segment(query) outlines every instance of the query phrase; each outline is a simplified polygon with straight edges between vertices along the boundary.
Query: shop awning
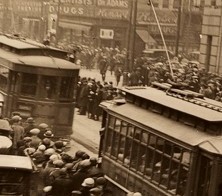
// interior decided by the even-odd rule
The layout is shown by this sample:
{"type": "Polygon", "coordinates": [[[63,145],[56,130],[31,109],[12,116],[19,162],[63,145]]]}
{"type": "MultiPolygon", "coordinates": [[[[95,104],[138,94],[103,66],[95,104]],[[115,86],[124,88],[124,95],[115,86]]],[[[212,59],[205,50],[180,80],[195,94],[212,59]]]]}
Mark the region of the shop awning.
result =
{"type": "Polygon", "coordinates": [[[136,32],[142,40],[146,43],[152,44],[156,44],[156,42],[148,32],[149,31],[143,30],[136,30],[136,32]]]}
{"type": "Polygon", "coordinates": [[[84,24],[78,23],[61,22],[59,22],[59,23],[59,27],[71,29],[74,29],[75,30],[88,32],[90,29],[92,25],[91,23],[84,24]]]}

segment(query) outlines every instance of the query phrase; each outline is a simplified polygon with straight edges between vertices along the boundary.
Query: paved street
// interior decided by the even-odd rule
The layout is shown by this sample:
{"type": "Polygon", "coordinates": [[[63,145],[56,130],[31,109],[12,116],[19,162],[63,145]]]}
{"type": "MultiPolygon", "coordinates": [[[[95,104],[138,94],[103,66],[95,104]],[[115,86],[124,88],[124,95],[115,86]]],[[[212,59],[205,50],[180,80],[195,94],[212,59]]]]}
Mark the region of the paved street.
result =
{"type": "MultiPolygon", "coordinates": [[[[74,155],[75,152],[79,149],[86,151],[90,156],[97,156],[97,154],[99,146],[99,139],[100,141],[99,131],[101,127],[101,122],[99,121],[95,121],[90,119],[86,116],[76,114],[78,109],[76,109],[74,117],[73,130],[72,138],[71,143],[71,148],[69,152],[69,154],[74,155]]],[[[80,76],[83,77],[89,77],[97,79],[95,80],[97,81],[101,81],[101,76],[99,72],[99,70],[94,69],[90,70],[86,69],[81,69],[80,72],[80,76]]],[[[111,75],[109,71],[107,71],[107,75],[106,80],[107,82],[112,81],[115,86],[115,76],[111,75]]],[[[121,87],[122,83],[122,77],[121,80],[119,87],[121,87]]]]}
{"type": "MultiPolygon", "coordinates": [[[[78,74],[82,77],[86,77],[89,78],[87,77],[95,78],[97,82],[98,81],[102,81],[101,74],[100,76],[99,70],[95,69],[90,70],[88,69],[82,68],[84,69],[80,69],[80,74],[78,74]]],[[[107,71],[106,76],[106,81],[108,82],[112,81],[114,85],[115,86],[116,86],[116,82],[115,78],[114,73],[111,75],[110,71],[107,71]]],[[[122,81],[123,77],[121,77],[120,82],[118,87],[121,87],[122,85],[122,81]]]]}

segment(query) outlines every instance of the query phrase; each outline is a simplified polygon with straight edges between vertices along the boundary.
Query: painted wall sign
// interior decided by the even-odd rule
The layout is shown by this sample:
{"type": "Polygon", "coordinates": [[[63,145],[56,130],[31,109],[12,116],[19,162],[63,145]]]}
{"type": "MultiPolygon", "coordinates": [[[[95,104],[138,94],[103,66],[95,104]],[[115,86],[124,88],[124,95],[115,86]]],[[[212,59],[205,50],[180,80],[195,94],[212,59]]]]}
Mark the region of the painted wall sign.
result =
{"type": "Polygon", "coordinates": [[[128,1],[126,0],[97,0],[97,6],[113,7],[118,8],[128,8],[129,6],[128,1]]]}
{"type": "Polygon", "coordinates": [[[27,0],[14,0],[13,3],[13,10],[16,14],[16,12],[22,15],[39,16],[41,15],[42,5],[43,4],[39,1],[27,0]]]}

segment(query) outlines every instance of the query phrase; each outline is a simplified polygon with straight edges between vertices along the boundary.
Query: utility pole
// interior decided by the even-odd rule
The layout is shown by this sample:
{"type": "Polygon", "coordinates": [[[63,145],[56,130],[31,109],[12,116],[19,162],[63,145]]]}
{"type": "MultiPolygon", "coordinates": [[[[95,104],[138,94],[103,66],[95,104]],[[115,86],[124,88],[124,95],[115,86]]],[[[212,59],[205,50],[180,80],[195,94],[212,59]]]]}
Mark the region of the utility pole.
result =
{"type": "Polygon", "coordinates": [[[182,0],[179,0],[178,14],[177,19],[177,30],[176,41],[175,56],[178,56],[179,45],[180,35],[181,21],[181,16],[182,10],[181,12],[182,4],[182,0]]]}
{"type": "Polygon", "coordinates": [[[61,0],[58,0],[58,8],[57,12],[56,25],[56,32],[55,36],[56,36],[55,44],[57,45],[58,43],[58,39],[59,35],[58,37],[59,33],[59,26],[60,14],[61,0]]]}
{"type": "Polygon", "coordinates": [[[129,23],[128,31],[127,50],[127,70],[129,73],[132,69],[134,64],[134,55],[135,45],[136,31],[137,13],[137,0],[131,0],[130,10],[129,23]]]}
{"type": "Polygon", "coordinates": [[[130,3],[129,6],[130,6],[129,19],[127,33],[127,41],[126,39],[127,43],[126,47],[127,51],[126,58],[126,63],[125,67],[127,72],[130,70],[130,66],[129,63],[130,65],[131,51],[131,47],[130,49],[131,43],[130,45],[131,41],[132,22],[133,8],[133,0],[130,0],[129,3],[130,3]]]}
{"type": "Polygon", "coordinates": [[[132,42],[131,51],[132,49],[131,58],[129,70],[132,71],[134,65],[135,49],[135,45],[136,33],[137,17],[137,6],[138,0],[133,0],[133,18],[132,33],[132,42]]]}

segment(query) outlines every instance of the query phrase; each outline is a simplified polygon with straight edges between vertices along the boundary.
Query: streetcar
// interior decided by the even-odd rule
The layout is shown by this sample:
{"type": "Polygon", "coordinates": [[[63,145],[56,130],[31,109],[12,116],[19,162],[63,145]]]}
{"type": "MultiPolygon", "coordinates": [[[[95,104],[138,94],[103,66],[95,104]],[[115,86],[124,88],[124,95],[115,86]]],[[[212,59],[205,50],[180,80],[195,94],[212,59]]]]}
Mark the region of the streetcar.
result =
{"type": "Polygon", "coordinates": [[[163,84],[154,82],[151,87],[125,87],[121,90],[125,95],[125,102],[117,100],[105,101],[101,103],[103,111],[102,127],[99,154],[101,158],[101,165],[112,189],[115,195],[124,196],[131,192],[141,192],[143,196],[217,196],[222,195],[222,120],[222,103],[206,98],[202,94],[197,93],[167,84],[163,84]]]}
{"type": "Polygon", "coordinates": [[[72,126],[74,111],[76,86],[79,74],[79,66],[71,62],[67,58],[68,52],[39,43],[14,35],[6,35],[2,34],[0,37],[0,112],[3,117],[10,117],[14,114],[19,114],[23,119],[27,119],[29,117],[33,117],[37,124],[43,122],[49,124],[57,135],[70,134],[72,131],[72,126]]]}

